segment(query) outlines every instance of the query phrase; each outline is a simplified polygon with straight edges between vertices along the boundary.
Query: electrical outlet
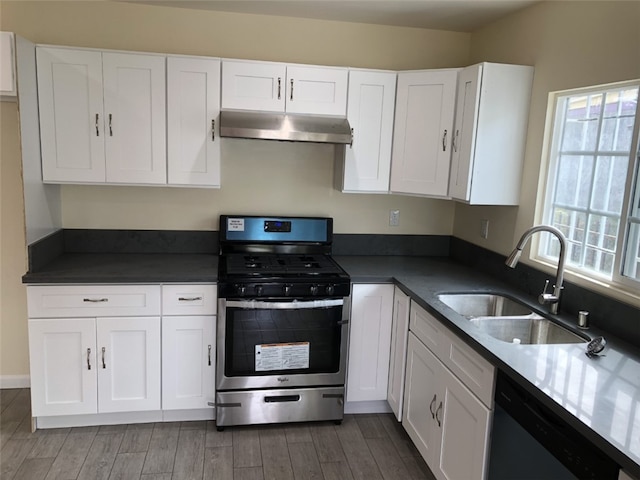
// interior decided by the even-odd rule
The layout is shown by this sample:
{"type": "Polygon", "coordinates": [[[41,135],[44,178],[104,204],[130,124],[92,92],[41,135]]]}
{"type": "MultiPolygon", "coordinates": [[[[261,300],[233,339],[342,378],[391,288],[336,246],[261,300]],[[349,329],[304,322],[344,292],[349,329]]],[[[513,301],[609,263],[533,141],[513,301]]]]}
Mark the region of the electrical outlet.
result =
{"type": "Polygon", "coordinates": [[[400,214],[399,210],[392,210],[390,211],[389,220],[389,225],[392,226],[399,226],[399,218],[400,214]]]}
{"type": "Polygon", "coordinates": [[[481,222],[480,232],[480,236],[485,239],[489,238],[488,237],[489,224],[489,220],[485,219],[482,219],[481,222]]]}

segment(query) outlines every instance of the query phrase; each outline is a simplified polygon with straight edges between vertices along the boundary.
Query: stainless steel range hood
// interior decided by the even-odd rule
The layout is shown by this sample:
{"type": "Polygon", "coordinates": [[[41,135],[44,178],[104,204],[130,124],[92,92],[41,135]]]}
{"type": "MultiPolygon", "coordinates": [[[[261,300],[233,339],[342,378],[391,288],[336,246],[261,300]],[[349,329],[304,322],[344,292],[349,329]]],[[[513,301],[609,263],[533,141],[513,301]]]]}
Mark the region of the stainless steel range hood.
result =
{"type": "Polygon", "coordinates": [[[350,126],[346,118],[340,117],[274,113],[266,112],[242,111],[230,110],[221,112],[220,123],[220,137],[226,137],[303,142],[329,143],[336,144],[350,144],[352,140],[352,134],[350,126]]]}

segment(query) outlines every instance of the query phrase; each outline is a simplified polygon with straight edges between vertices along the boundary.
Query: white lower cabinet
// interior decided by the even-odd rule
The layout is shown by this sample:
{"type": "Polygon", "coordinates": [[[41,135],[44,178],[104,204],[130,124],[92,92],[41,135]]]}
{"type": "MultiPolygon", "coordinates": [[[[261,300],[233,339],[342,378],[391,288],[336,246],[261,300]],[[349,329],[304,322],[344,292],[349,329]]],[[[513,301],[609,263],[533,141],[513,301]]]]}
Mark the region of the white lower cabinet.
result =
{"type": "MultiPolygon", "coordinates": [[[[402,424],[437,479],[458,479],[481,480],[486,477],[489,431],[493,413],[491,400],[483,399],[485,391],[493,391],[494,368],[445,328],[435,333],[435,345],[439,345],[441,351],[463,351],[468,366],[486,375],[481,387],[474,383],[468,386],[447,366],[451,359],[429,349],[421,340],[426,330],[417,328],[422,322],[420,318],[437,321],[412,301],[411,307],[412,313],[407,349],[404,399],[402,424]],[[421,313],[414,316],[414,311],[421,313]]],[[[428,329],[429,333],[434,333],[433,329],[428,329]]]]}
{"type": "Polygon", "coordinates": [[[205,316],[180,316],[162,317],[162,406],[164,410],[205,408],[210,407],[209,402],[215,402],[215,315],[205,316]]]}
{"type": "Polygon", "coordinates": [[[387,395],[387,400],[398,421],[402,421],[402,415],[407,344],[408,334],[410,297],[395,286],[392,320],[391,344],[389,370],[389,375],[387,395]]]}
{"type": "Polygon", "coordinates": [[[349,349],[349,354],[346,387],[346,396],[347,402],[354,402],[386,400],[388,383],[393,297],[394,286],[390,284],[354,284],[352,288],[349,349]]]}
{"type": "Polygon", "coordinates": [[[29,321],[29,332],[31,375],[32,413],[34,417],[44,416],[156,410],[160,408],[160,317],[119,317],[115,318],[76,318],[68,319],[52,318],[29,321]]]}

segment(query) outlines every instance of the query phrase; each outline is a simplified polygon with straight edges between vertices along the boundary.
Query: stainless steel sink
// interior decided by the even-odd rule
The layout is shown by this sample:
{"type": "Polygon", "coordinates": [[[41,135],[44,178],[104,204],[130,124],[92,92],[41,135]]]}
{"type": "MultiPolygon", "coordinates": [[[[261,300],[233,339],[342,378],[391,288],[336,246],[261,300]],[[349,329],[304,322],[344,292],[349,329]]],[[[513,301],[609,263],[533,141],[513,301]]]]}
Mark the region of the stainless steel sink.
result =
{"type": "Polygon", "coordinates": [[[529,318],[517,317],[482,317],[469,319],[471,323],[476,326],[485,333],[499,340],[510,343],[525,344],[556,344],[585,343],[588,341],[579,335],[539,315],[533,314],[529,318]]]}
{"type": "Polygon", "coordinates": [[[480,317],[512,316],[529,315],[533,313],[529,307],[510,298],[496,294],[474,293],[463,293],[459,294],[440,294],[438,299],[461,315],[469,318],[480,317]]]}
{"type": "Polygon", "coordinates": [[[483,332],[499,340],[510,343],[527,344],[553,344],[584,343],[588,340],[550,320],[535,313],[527,306],[513,299],[498,294],[480,293],[462,293],[458,294],[442,294],[438,296],[441,301],[459,314],[468,318],[470,322],[483,332]]]}

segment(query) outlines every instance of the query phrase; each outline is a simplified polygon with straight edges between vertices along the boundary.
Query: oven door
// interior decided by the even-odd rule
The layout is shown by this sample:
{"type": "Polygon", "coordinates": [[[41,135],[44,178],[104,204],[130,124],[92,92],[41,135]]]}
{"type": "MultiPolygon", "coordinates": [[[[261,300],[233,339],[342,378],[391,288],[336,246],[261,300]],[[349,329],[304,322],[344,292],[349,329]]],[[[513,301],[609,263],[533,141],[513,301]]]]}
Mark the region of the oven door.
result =
{"type": "Polygon", "coordinates": [[[219,316],[217,326],[217,373],[216,384],[217,390],[239,390],[261,388],[280,388],[322,386],[344,386],[348,327],[348,312],[343,309],[344,298],[308,301],[284,300],[219,300],[219,316]]]}

